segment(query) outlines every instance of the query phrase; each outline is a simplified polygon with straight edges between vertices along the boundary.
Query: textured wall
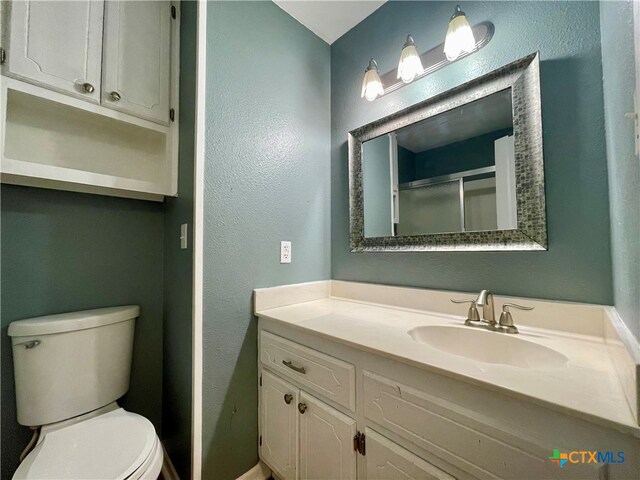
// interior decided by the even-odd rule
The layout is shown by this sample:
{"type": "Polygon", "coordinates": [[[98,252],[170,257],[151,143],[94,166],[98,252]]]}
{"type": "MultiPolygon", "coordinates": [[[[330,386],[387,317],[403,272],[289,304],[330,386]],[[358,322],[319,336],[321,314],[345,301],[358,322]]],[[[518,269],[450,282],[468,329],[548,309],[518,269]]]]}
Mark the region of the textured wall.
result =
{"type": "Polygon", "coordinates": [[[633,44],[633,17],[632,1],[606,1],[600,3],[604,89],[604,102],[609,174],[609,195],[610,199],[614,302],[618,312],[635,336],[640,339],[640,216],[637,211],[640,204],[640,164],[634,152],[634,123],[625,117],[625,113],[634,111],[633,94],[635,87],[635,70],[633,44]]]}
{"type": "Polygon", "coordinates": [[[140,304],[141,316],[136,324],[131,387],[121,403],[125,408],[148,417],[160,433],[162,384],[162,247],[163,224],[162,204],[92,195],[6,185],[1,186],[1,289],[2,419],[1,429],[2,467],[0,478],[10,478],[18,463],[18,456],[30,437],[29,429],[18,425],[16,420],[14,384],[10,340],[7,334],[7,325],[14,320],[55,313],[127,304],[140,304]]]}
{"type": "Polygon", "coordinates": [[[332,276],[337,279],[473,291],[488,288],[504,294],[611,304],[612,298],[606,154],[605,150],[599,8],[598,2],[464,2],[464,9],[473,23],[489,20],[495,24],[496,32],[490,44],[479,52],[374,102],[368,102],[360,98],[362,75],[370,57],[375,57],[383,73],[396,67],[401,47],[407,34],[411,33],[421,51],[443,42],[454,2],[389,2],[333,44],[331,49],[332,159],[332,276]],[[457,253],[349,253],[347,132],[362,125],[432,96],[535,51],[541,54],[541,77],[549,252],[457,253]]]}
{"type": "Polygon", "coordinates": [[[193,214],[194,148],[196,39],[197,2],[181,2],[180,81],[180,137],[178,198],[165,198],[164,237],[164,297],[163,364],[163,405],[162,420],[164,445],[180,477],[185,480],[191,477],[192,373],[192,304],[193,282],[193,214]],[[182,223],[188,223],[188,250],[180,249],[179,228],[182,223]]]}
{"type": "Polygon", "coordinates": [[[203,478],[234,479],[257,463],[257,356],[256,321],[252,314],[252,292],[254,288],[330,278],[330,48],[271,2],[209,2],[208,9],[205,190],[204,279],[203,478]],[[279,240],[292,240],[292,265],[279,264],[279,240]]]}

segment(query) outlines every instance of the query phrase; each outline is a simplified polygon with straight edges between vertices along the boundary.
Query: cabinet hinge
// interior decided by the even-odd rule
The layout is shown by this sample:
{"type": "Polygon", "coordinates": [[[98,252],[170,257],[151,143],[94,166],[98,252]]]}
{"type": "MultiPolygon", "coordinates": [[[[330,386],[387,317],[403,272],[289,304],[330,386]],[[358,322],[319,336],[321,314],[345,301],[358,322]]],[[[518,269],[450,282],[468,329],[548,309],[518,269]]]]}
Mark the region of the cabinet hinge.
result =
{"type": "Polygon", "coordinates": [[[365,457],[366,453],[366,441],[365,434],[360,432],[357,432],[353,439],[354,445],[354,451],[356,451],[365,457]]]}
{"type": "Polygon", "coordinates": [[[173,19],[176,19],[176,8],[173,4],[171,7],[171,15],[173,19]]]}
{"type": "Polygon", "coordinates": [[[172,122],[175,121],[175,111],[172,107],[169,111],[169,117],[172,122]]]}
{"type": "Polygon", "coordinates": [[[6,53],[5,49],[0,47],[0,64],[4,64],[6,60],[6,53]]]}
{"type": "Polygon", "coordinates": [[[259,445],[262,446],[262,437],[260,434],[259,439],[259,445]]]}

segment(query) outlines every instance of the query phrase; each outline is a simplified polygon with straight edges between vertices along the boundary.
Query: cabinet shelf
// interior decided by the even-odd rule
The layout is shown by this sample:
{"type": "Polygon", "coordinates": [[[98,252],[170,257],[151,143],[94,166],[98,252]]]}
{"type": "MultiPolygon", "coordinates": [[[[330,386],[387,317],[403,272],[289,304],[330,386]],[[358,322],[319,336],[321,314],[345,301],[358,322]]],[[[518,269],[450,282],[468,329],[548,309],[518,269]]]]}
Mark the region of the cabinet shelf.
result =
{"type": "Polygon", "coordinates": [[[173,142],[177,140],[172,128],[115,111],[7,77],[1,77],[3,137],[2,142],[2,182],[153,200],[162,200],[164,195],[175,195],[176,164],[172,161],[173,142]]]}

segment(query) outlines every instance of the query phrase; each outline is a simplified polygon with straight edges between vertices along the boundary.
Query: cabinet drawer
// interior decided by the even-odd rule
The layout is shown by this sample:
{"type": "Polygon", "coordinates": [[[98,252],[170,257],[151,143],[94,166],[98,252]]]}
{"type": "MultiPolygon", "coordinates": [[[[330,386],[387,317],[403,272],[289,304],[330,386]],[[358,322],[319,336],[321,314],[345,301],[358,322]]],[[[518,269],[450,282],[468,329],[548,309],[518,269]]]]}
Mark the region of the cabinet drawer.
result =
{"type": "MultiPolygon", "coordinates": [[[[480,415],[438,398],[425,391],[404,385],[396,381],[365,371],[363,380],[364,388],[364,414],[367,419],[396,434],[476,477],[514,479],[533,478],[540,479],[559,478],[563,473],[548,460],[554,445],[549,445],[549,453],[534,444],[527,442],[522,434],[519,439],[510,433],[478,420],[480,415]]],[[[586,466],[578,473],[584,478],[598,478],[595,469],[586,466]]]]}
{"type": "Polygon", "coordinates": [[[353,411],[355,407],[355,367],[351,364],[264,331],[262,331],[260,338],[260,359],[264,365],[284,376],[293,379],[311,391],[321,395],[353,411]]]}

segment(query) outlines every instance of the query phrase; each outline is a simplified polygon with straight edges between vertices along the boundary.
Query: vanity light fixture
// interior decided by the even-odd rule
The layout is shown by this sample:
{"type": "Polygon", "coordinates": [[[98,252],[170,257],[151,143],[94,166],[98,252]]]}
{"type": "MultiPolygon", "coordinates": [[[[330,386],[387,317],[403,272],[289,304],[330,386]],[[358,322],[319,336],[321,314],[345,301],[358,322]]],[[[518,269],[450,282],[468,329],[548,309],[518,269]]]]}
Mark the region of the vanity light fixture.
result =
{"type": "Polygon", "coordinates": [[[368,67],[365,70],[365,75],[363,80],[361,96],[365,98],[369,101],[372,101],[384,93],[384,91],[378,71],[378,67],[376,61],[371,57],[368,67]]]}
{"type": "Polygon", "coordinates": [[[421,61],[412,36],[408,35],[405,43],[402,48],[398,69],[397,78],[402,80],[406,84],[412,82],[415,78],[423,73],[424,69],[421,61]]]}
{"type": "Polygon", "coordinates": [[[434,72],[450,64],[478,51],[488,44],[494,35],[495,27],[491,22],[485,21],[471,27],[464,13],[458,4],[449,23],[448,31],[444,42],[419,55],[412,35],[408,35],[402,49],[398,68],[380,75],[375,60],[371,59],[365,71],[361,97],[371,101],[390,93],[410,83],[434,72]]]}
{"type": "Polygon", "coordinates": [[[463,52],[470,53],[476,49],[476,42],[470,25],[465,14],[461,9],[460,5],[457,5],[453,14],[450,20],[444,46],[444,51],[446,56],[449,61],[455,61],[463,52]]]}

